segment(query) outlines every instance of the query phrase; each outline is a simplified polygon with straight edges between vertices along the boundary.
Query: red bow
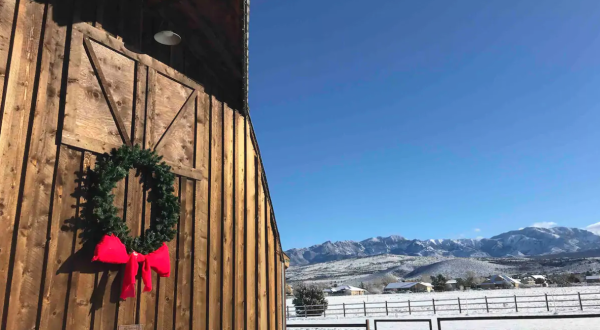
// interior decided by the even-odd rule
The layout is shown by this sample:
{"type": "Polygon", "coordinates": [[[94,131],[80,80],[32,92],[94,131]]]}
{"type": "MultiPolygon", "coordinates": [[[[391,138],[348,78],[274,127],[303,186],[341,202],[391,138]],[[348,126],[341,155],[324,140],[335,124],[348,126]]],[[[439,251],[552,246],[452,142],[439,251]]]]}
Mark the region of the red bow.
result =
{"type": "Polygon", "coordinates": [[[165,243],[157,250],[146,255],[135,252],[128,254],[125,245],[121,242],[119,238],[112,234],[110,235],[105,235],[96,247],[92,261],[100,261],[105,263],[120,264],[126,264],[121,295],[121,299],[135,296],[135,286],[136,276],[138,272],[138,263],[142,262],[142,280],[144,284],[143,292],[152,291],[152,286],[151,269],[155,271],[160,277],[170,277],[170,259],[168,247],[165,243]]]}

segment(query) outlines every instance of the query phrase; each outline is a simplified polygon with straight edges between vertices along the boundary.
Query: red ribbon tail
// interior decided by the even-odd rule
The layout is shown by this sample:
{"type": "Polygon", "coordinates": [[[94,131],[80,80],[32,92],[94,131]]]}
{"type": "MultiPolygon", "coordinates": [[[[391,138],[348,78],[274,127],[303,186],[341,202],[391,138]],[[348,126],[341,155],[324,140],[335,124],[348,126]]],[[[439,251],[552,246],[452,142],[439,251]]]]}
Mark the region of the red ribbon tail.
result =
{"type": "Polygon", "coordinates": [[[142,291],[147,292],[152,290],[152,278],[150,262],[149,262],[148,258],[146,258],[143,263],[142,268],[142,280],[144,284],[144,289],[142,291]]]}
{"type": "Polygon", "coordinates": [[[139,267],[136,256],[132,252],[129,256],[129,259],[126,265],[125,270],[123,281],[123,284],[121,292],[121,299],[124,299],[135,296],[135,286],[136,276],[138,272],[139,267]]]}

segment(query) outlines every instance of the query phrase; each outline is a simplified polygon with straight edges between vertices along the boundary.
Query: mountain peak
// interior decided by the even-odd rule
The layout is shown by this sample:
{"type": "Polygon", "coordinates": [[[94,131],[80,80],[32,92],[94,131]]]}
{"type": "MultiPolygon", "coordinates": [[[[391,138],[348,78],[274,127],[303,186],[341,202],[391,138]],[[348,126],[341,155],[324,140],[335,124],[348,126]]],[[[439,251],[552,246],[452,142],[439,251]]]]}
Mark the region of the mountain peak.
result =
{"type": "Polygon", "coordinates": [[[448,239],[410,240],[398,235],[393,235],[386,237],[379,236],[366,239],[359,242],[351,241],[329,241],[306,248],[291,249],[285,252],[290,257],[292,265],[303,265],[328,261],[385,254],[420,256],[488,257],[527,256],[534,256],[566,252],[576,252],[600,248],[600,236],[583,229],[563,227],[542,228],[538,227],[528,227],[517,230],[509,231],[489,238],[477,239],[448,239]]]}

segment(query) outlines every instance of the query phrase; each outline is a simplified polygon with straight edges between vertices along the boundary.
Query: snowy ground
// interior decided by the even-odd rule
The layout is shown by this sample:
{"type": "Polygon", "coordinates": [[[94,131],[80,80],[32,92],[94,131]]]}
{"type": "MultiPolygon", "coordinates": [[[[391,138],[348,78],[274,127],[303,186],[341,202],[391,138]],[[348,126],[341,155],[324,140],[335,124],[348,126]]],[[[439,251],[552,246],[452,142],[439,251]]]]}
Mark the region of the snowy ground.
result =
{"type": "MultiPolygon", "coordinates": [[[[329,305],[327,317],[292,318],[287,322],[291,324],[304,323],[364,323],[366,318],[371,319],[371,329],[373,329],[372,320],[390,318],[409,318],[432,319],[436,330],[436,317],[521,315],[539,315],[594,314],[600,313],[600,287],[539,288],[508,290],[494,290],[461,292],[420,293],[404,294],[328,297],[329,305]],[[339,310],[342,303],[346,304],[346,317],[342,316],[339,310]],[[519,313],[515,311],[514,294],[518,298],[519,313]],[[490,314],[486,313],[485,297],[489,299],[490,314]],[[436,313],[434,316],[431,299],[436,299],[436,313]],[[411,315],[408,314],[407,300],[411,299],[411,315]],[[544,294],[549,294],[548,305],[550,311],[547,310],[544,294]],[[577,293],[581,294],[583,310],[582,312],[577,293]],[[461,301],[462,314],[458,310],[458,297],[461,301]],[[364,316],[364,303],[367,307],[367,317],[364,316]],[[388,315],[386,316],[385,305],[388,301],[388,315]]],[[[477,329],[555,330],[570,329],[600,329],[600,318],[594,319],[528,320],[468,321],[444,322],[442,329],[464,330],[477,329]]],[[[429,328],[427,323],[378,323],[378,329],[397,329],[416,330],[429,328]]],[[[287,304],[292,314],[294,309],[289,298],[287,304]]]]}

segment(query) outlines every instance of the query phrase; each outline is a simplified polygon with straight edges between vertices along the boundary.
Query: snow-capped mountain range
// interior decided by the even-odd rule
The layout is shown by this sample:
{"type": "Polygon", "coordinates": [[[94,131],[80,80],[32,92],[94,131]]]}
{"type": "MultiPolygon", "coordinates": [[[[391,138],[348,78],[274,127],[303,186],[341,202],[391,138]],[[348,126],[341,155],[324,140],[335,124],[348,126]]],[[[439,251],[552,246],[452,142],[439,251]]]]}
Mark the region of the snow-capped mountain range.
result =
{"type": "Polygon", "coordinates": [[[490,257],[499,257],[536,256],[567,252],[576,252],[600,248],[600,236],[584,229],[561,227],[548,228],[529,227],[507,232],[490,238],[476,239],[433,239],[427,240],[407,239],[401,236],[394,235],[387,237],[374,237],[359,242],[353,241],[326,242],[306,248],[291,249],[285,252],[290,258],[291,265],[304,265],[335,260],[384,254],[390,254],[416,256],[490,257]]]}

